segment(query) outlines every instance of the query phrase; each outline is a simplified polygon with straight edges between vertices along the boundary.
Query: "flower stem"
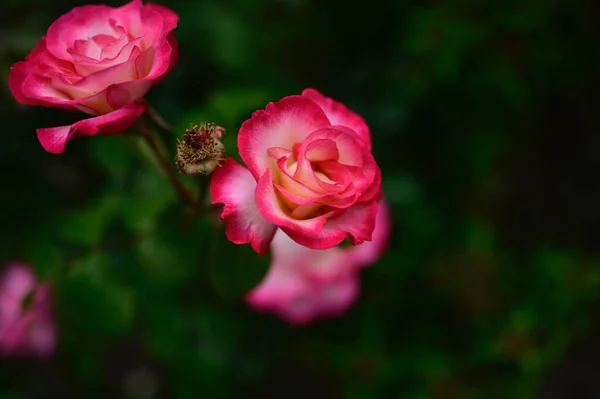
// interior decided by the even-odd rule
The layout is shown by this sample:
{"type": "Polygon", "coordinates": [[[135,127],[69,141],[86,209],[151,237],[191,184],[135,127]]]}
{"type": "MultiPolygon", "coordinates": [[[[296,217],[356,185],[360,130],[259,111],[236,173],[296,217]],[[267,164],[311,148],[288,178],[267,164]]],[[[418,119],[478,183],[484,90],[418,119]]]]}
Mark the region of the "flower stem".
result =
{"type": "Polygon", "coordinates": [[[176,131],[175,130],[172,125],[169,124],[155,109],[148,105],[147,111],[147,115],[157,127],[166,132],[172,134],[176,131]]]}
{"type": "Polygon", "coordinates": [[[204,204],[206,196],[207,195],[209,186],[210,178],[206,176],[200,176],[199,183],[199,189],[197,203],[197,207],[200,212],[205,211],[206,209],[204,204]]]}
{"type": "Polygon", "coordinates": [[[152,131],[144,121],[140,118],[138,125],[141,135],[144,139],[153,153],[167,177],[173,186],[180,199],[185,205],[193,208],[195,205],[195,201],[192,195],[182,183],[174,169],[171,162],[167,159],[161,151],[153,135],[152,131]]]}

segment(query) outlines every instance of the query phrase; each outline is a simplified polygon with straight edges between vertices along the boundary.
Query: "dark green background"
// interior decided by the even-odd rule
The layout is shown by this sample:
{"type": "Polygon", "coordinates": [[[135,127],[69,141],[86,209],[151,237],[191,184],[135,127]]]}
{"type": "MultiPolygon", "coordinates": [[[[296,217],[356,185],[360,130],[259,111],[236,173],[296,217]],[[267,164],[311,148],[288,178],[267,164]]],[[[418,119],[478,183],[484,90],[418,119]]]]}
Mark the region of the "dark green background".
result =
{"type": "MultiPolygon", "coordinates": [[[[270,315],[255,314],[239,298],[263,276],[269,258],[257,258],[248,248],[227,244],[222,230],[206,219],[190,226],[169,185],[132,135],[88,138],[69,142],[63,155],[46,154],[37,141],[34,129],[71,123],[84,115],[19,105],[2,84],[0,167],[2,190],[0,209],[0,259],[28,259],[41,277],[54,281],[60,344],[52,360],[8,359],[0,360],[0,398],[356,398],[600,398],[599,297],[600,204],[599,65],[600,3],[594,0],[444,1],[239,0],[172,1],[167,4],[182,17],[175,33],[180,45],[181,61],[165,81],[150,92],[148,99],[181,133],[192,122],[213,121],[229,129],[224,142],[234,156],[237,128],[255,109],[311,86],[341,101],[365,117],[372,131],[375,156],[382,170],[386,196],[392,208],[394,227],[391,247],[379,263],[363,272],[360,301],[341,319],[320,321],[309,327],[292,328],[270,315]]],[[[0,70],[6,83],[10,65],[24,57],[58,16],[83,3],[72,0],[4,0],[0,21],[0,70]]]]}

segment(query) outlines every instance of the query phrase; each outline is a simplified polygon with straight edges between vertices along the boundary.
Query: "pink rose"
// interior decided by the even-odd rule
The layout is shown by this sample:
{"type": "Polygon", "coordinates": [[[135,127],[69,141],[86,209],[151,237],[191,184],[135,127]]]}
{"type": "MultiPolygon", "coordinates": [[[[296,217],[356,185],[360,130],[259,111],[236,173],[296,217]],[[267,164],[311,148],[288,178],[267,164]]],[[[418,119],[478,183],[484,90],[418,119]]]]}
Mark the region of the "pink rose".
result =
{"type": "Polygon", "coordinates": [[[34,275],[29,267],[19,263],[12,263],[7,266],[0,280],[0,355],[29,355],[46,356],[51,354],[56,344],[56,333],[51,314],[51,293],[50,287],[47,283],[37,284],[34,275]],[[27,297],[31,297],[29,303],[24,302],[27,297]]]}
{"type": "Polygon", "coordinates": [[[373,263],[379,258],[386,248],[390,231],[390,218],[387,206],[384,202],[380,202],[376,225],[372,241],[353,247],[336,247],[325,250],[313,250],[297,244],[281,232],[277,232],[271,244],[272,260],[268,274],[262,282],[247,295],[246,301],[257,310],[272,311],[291,324],[306,324],[320,317],[338,316],[345,312],[357,298],[359,291],[359,279],[358,270],[373,263]]]}
{"type": "Polygon", "coordinates": [[[173,66],[177,57],[176,43],[171,32],[177,25],[178,17],[174,12],[164,7],[152,4],[142,5],[141,0],[134,0],[127,5],[117,8],[101,5],[89,5],[75,8],[55,21],[49,28],[46,34],[24,61],[13,65],[9,77],[9,86],[15,98],[22,104],[61,108],[72,111],[82,111],[94,117],[77,122],[69,126],[37,129],[38,138],[44,149],[52,153],[61,153],[69,139],[86,135],[121,133],[133,124],[145,109],[143,97],[173,66]]]}
{"type": "Polygon", "coordinates": [[[238,147],[247,169],[230,158],[214,173],[211,184],[211,202],[225,204],[221,217],[226,221],[226,233],[229,240],[237,244],[250,243],[257,253],[265,254],[278,227],[297,243],[313,249],[324,249],[336,246],[347,237],[353,245],[369,241],[374,228],[381,183],[380,170],[371,153],[371,142],[369,129],[364,120],[345,106],[311,89],[307,89],[299,96],[289,96],[276,103],[269,103],[265,110],[256,111],[241,127],[238,138],[238,147]]]}

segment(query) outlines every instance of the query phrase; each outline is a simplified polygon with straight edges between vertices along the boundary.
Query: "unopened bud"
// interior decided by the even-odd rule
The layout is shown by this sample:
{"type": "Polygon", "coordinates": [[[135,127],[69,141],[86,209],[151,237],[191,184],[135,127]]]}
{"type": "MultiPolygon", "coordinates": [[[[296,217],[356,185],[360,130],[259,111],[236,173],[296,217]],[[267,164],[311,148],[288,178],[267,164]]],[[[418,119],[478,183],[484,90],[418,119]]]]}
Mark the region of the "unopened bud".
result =
{"type": "Polygon", "coordinates": [[[209,175],[219,166],[224,159],[225,152],[225,148],[220,139],[225,132],[225,129],[212,123],[203,122],[200,127],[192,124],[190,129],[186,129],[184,136],[182,141],[177,140],[177,154],[175,159],[177,167],[180,172],[193,176],[204,175],[209,175]]]}

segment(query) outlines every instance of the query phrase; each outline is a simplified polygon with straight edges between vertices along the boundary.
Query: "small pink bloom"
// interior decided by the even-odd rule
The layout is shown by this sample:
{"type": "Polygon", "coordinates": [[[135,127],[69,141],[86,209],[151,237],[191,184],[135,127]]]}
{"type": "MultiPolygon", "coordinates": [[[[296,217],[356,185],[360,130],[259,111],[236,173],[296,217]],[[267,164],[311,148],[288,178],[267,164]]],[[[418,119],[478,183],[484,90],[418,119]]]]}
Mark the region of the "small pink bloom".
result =
{"type": "Polygon", "coordinates": [[[257,310],[272,311],[291,324],[306,324],[320,317],[332,317],[342,315],[353,303],[359,294],[359,269],[374,263],[386,249],[390,232],[390,218],[387,203],[380,201],[376,225],[372,241],[355,247],[336,247],[325,250],[312,250],[295,242],[279,230],[271,242],[272,260],[268,274],[262,282],[247,295],[246,301],[257,310]]]}
{"type": "Polygon", "coordinates": [[[52,318],[51,301],[51,289],[47,283],[38,283],[32,271],[28,266],[18,263],[11,263],[5,269],[0,279],[0,356],[21,356],[26,355],[47,356],[52,353],[56,344],[56,333],[52,318]]]}
{"type": "Polygon", "coordinates": [[[313,249],[326,249],[336,246],[347,237],[353,245],[371,240],[381,188],[381,172],[371,153],[371,141],[368,127],[363,119],[343,105],[312,89],[307,89],[299,96],[289,96],[276,103],[269,103],[265,110],[256,111],[241,127],[238,137],[238,148],[247,168],[230,158],[213,175],[211,186],[211,202],[225,204],[222,216],[227,225],[226,234],[231,241],[238,244],[249,243],[261,255],[266,253],[278,227],[297,243],[313,249]]]}
{"type": "Polygon", "coordinates": [[[145,109],[143,98],[148,90],[162,78],[173,67],[177,57],[176,42],[171,32],[177,25],[178,17],[174,12],[164,7],[152,4],[142,5],[142,0],[135,0],[119,8],[114,8],[104,5],[89,5],[75,8],[55,21],[49,28],[46,34],[23,62],[18,62],[10,69],[9,86],[15,98],[22,104],[56,107],[72,111],[82,111],[95,117],[67,126],[37,129],[38,137],[44,149],[52,153],[61,153],[69,139],[87,135],[120,133],[129,128],[145,109]]]}

